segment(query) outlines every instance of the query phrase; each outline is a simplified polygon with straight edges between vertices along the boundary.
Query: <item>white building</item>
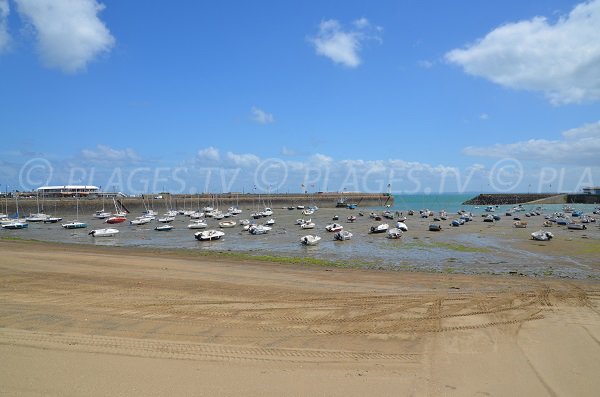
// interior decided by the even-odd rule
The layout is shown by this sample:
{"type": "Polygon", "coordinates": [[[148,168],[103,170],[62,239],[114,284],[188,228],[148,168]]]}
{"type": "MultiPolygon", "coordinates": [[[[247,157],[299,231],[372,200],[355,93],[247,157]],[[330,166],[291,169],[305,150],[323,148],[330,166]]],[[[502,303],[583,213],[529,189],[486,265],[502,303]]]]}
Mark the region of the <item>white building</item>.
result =
{"type": "Polygon", "coordinates": [[[600,187],[598,186],[594,187],[587,187],[583,188],[583,193],[585,194],[596,195],[600,195],[600,187]]]}
{"type": "Polygon", "coordinates": [[[87,196],[91,194],[99,194],[99,188],[95,186],[87,185],[65,185],[63,186],[44,186],[37,189],[38,193],[46,197],[72,197],[77,196],[82,197],[87,196]]]}

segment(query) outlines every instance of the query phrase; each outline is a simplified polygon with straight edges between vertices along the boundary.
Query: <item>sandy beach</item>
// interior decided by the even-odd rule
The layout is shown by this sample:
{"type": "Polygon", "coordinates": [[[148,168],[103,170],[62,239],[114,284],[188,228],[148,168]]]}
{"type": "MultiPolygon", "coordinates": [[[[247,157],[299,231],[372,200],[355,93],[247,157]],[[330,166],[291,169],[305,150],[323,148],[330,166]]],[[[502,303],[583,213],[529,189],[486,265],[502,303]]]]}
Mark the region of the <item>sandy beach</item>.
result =
{"type": "Polygon", "coordinates": [[[202,395],[357,395],[463,396],[467,395],[592,396],[600,391],[600,286],[598,282],[527,277],[420,273],[294,265],[144,248],[75,245],[1,239],[0,244],[0,381],[3,395],[35,396],[202,395]]]}

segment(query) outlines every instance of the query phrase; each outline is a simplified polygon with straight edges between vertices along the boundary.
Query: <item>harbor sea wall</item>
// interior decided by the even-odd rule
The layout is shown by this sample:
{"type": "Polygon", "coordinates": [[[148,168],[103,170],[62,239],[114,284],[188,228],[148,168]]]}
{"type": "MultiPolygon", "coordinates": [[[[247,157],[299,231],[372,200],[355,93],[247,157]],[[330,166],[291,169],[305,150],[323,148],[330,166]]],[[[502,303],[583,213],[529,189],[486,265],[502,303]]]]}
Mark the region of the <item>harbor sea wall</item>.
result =
{"type": "MultiPolygon", "coordinates": [[[[242,209],[251,211],[269,206],[277,208],[302,205],[306,206],[313,205],[323,208],[334,208],[342,196],[338,193],[290,194],[257,195],[253,194],[235,194],[231,193],[214,195],[203,194],[199,195],[173,195],[161,193],[161,194],[117,198],[118,202],[123,204],[127,210],[133,213],[141,212],[147,208],[151,208],[160,213],[164,212],[167,208],[180,209],[196,209],[208,206],[216,206],[223,210],[231,206],[237,205],[242,209]]],[[[19,197],[18,202],[20,214],[36,213],[39,205],[48,214],[71,212],[76,212],[76,199],[71,197],[65,198],[53,198],[37,199],[33,197],[19,197]]],[[[348,193],[343,195],[346,203],[353,203],[361,207],[372,207],[388,205],[393,205],[394,197],[387,194],[371,193],[348,193]]],[[[114,211],[113,198],[85,197],[77,199],[80,214],[87,214],[104,208],[109,211],[114,211]]],[[[15,199],[10,197],[7,201],[0,203],[0,212],[5,212],[8,204],[8,214],[16,213],[15,199]]]]}
{"type": "Polygon", "coordinates": [[[481,194],[471,199],[464,202],[465,205],[512,205],[529,203],[542,204],[593,204],[600,203],[600,195],[578,194],[535,193],[504,193],[502,194],[481,194]]]}

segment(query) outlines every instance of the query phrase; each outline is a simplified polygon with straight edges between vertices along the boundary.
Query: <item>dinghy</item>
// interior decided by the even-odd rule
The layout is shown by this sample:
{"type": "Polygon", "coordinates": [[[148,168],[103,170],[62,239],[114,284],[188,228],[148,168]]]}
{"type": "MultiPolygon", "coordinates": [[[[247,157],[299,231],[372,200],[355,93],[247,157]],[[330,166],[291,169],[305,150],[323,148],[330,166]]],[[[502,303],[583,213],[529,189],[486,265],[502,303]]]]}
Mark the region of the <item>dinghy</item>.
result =
{"type": "Polygon", "coordinates": [[[300,240],[301,244],[309,246],[313,246],[318,244],[321,239],[321,237],[314,235],[305,235],[307,236],[303,236],[300,240]]]}
{"type": "Polygon", "coordinates": [[[203,221],[199,220],[197,220],[187,225],[188,229],[203,229],[207,227],[207,223],[203,221]]]}
{"type": "Polygon", "coordinates": [[[163,224],[165,225],[158,226],[153,229],[156,231],[169,231],[173,229],[173,226],[167,224],[163,224]]]}
{"type": "Polygon", "coordinates": [[[547,241],[553,238],[554,237],[552,233],[547,231],[541,230],[539,230],[539,231],[531,233],[532,238],[533,240],[542,241],[547,241]]]}
{"type": "Polygon", "coordinates": [[[428,229],[430,231],[440,231],[442,230],[442,226],[439,224],[430,223],[428,229]]]}
{"type": "Polygon", "coordinates": [[[96,229],[89,232],[88,234],[94,237],[112,237],[119,233],[119,230],[118,230],[114,228],[105,228],[101,229],[96,229]]]}
{"type": "Polygon", "coordinates": [[[220,240],[225,234],[224,232],[217,230],[210,229],[212,230],[201,231],[203,232],[198,232],[194,234],[195,238],[200,241],[211,241],[220,240]]]}
{"type": "Polygon", "coordinates": [[[402,232],[400,229],[396,228],[391,228],[393,229],[389,229],[387,233],[387,238],[392,239],[398,239],[402,237],[402,232]]]}
{"type": "Polygon", "coordinates": [[[404,222],[398,221],[396,224],[396,228],[404,232],[408,231],[408,227],[407,226],[404,222]]]}
{"type": "Polygon", "coordinates": [[[337,223],[333,223],[326,226],[325,229],[329,232],[338,232],[342,230],[343,230],[343,226],[337,223]]]}
{"type": "Polygon", "coordinates": [[[219,227],[222,228],[231,228],[235,226],[237,222],[228,220],[227,221],[223,221],[219,222],[219,227]]]}
{"type": "Polygon", "coordinates": [[[344,241],[349,240],[351,239],[353,235],[351,232],[343,230],[339,231],[334,234],[334,239],[340,241],[344,241]]]}
{"type": "Polygon", "coordinates": [[[387,224],[382,224],[375,226],[371,226],[370,231],[370,233],[375,234],[380,233],[384,233],[388,231],[389,227],[389,225],[387,224]]]}

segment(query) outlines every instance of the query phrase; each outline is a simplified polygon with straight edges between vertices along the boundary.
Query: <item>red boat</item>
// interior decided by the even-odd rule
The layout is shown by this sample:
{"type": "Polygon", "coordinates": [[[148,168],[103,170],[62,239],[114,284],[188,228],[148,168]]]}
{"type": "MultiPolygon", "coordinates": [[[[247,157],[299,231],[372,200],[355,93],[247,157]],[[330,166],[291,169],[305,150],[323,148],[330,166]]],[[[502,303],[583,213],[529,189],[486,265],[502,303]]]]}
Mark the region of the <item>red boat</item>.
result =
{"type": "Polygon", "coordinates": [[[120,216],[111,216],[113,217],[109,217],[106,221],[106,223],[111,224],[115,224],[124,222],[128,219],[126,217],[120,216]]]}

